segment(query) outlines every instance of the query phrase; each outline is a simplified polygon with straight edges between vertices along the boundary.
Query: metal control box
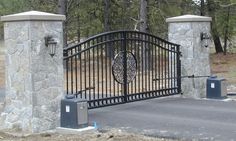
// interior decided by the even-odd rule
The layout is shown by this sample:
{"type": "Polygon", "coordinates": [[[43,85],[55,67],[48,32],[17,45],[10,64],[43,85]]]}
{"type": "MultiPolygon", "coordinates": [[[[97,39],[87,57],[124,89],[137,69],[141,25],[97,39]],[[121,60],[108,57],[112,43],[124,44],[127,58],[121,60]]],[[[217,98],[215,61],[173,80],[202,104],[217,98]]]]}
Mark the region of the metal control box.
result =
{"type": "Polygon", "coordinates": [[[88,125],[88,108],[87,101],[85,100],[80,99],[76,98],[66,98],[61,100],[61,127],[70,128],[78,128],[87,127],[88,125]]]}
{"type": "Polygon", "coordinates": [[[226,79],[220,78],[215,77],[217,76],[212,76],[208,78],[207,81],[207,98],[213,98],[218,99],[223,98],[227,96],[227,84],[226,79]]]}

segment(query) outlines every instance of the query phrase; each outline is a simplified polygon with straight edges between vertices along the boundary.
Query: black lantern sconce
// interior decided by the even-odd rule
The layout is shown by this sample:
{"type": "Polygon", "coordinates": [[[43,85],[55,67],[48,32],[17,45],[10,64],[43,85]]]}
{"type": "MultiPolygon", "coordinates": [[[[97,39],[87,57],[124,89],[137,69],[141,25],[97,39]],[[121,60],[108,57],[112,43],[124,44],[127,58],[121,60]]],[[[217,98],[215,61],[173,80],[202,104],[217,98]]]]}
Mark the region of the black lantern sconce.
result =
{"type": "Polygon", "coordinates": [[[201,42],[204,47],[208,47],[210,42],[211,37],[210,36],[208,33],[201,32],[200,35],[201,42]]]}
{"type": "Polygon", "coordinates": [[[49,54],[52,58],[55,54],[56,52],[57,43],[53,37],[51,36],[46,36],[45,39],[45,44],[46,46],[49,50],[49,54]]]}

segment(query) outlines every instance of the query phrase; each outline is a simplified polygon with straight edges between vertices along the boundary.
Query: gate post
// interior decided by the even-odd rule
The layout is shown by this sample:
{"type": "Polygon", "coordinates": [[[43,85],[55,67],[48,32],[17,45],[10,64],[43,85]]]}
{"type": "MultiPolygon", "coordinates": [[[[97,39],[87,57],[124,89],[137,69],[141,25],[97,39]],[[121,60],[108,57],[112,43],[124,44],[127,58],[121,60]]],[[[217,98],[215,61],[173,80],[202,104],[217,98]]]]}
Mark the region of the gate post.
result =
{"type": "Polygon", "coordinates": [[[4,109],[0,116],[0,128],[5,129],[9,129],[13,128],[25,132],[40,132],[46,130],[53,129],[59,126],[60,105],[60,101],[63,95],[63,50],[63,34],[62,21],[65,20],[65,15],[60,15],[35,11],[31,11],[22,13],[4,16],[0,17],[4,24],[4,34],[6,50],[6,95],[4,103],[4,109]],[[52,58],[50,55],[50,48],[45,46],[45,37],[50,36],[56,41],[56,53],[52,58]]]}
{"type": "MultiPolygon", "coordinates": [[[[209,76],[210,74],[209,51],[209,47],[206,47],[204,43],[201,39],[202,34],[210,35],[210,25],[211,19],[210,17],[191,15],[185,15],[181,16],[169,18],[165,21],[168,23],[168,37],[169,41],[180,45],[180,51],[182,52],[181,63],[181,76],[192,76],[190,75],[199,76],[209,76]]],[[[197,98],[206,97],[206,78],[202,77],[203,78],[182,78],[182,91],[185,97],[190,97],[197,98]]]]}

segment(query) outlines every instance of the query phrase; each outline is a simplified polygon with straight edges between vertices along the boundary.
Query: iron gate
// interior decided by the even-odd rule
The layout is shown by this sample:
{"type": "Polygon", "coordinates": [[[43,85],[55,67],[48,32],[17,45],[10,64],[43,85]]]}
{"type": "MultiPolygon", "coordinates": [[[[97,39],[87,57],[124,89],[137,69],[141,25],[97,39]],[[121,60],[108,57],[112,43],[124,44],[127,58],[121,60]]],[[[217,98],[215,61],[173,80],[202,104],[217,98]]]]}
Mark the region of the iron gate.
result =
{"type": "Polygon", "coordinates": [[[115,31],[111,32],[103,33],[92,37],[81,43],[64,49],[65,57],[64,55],[65,71],[65,88],[66,94],[71,94],[81,98],[87,99],[89,108],[93,108],[117,104],[153,98],[178,94],[181,92],[181,81],[180,74],[181,70],[180,63],[180,56],[179,45],[171,43],[150,34],[134,31],[115,31]]]}

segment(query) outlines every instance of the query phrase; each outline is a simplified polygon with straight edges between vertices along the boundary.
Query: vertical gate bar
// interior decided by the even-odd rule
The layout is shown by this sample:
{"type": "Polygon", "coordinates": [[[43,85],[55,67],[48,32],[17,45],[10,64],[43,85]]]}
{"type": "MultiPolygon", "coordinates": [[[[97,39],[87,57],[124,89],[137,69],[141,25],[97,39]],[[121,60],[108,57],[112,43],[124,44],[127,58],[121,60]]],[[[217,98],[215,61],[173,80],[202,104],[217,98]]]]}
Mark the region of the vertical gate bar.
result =
{"type": "MultiPolygon", "coordinates": [[[[154,74],[153,71],[154,73],[153,68],[153,64],[154,60],[153,57],[154,51],[153,53],[154,45],[153,37],[151,37],[151,69],[150,67],[151,72],[151,76],[150,80],[151,86],[152,84],[151,90],[154,91],[154,84],[153,77],[154,79],[154,74]]],[[[152,93],[154,94],[156,93],[152,93]]],[[[153,96],[155,95],[151,95],[153,96]]]]}
{"type": "MultiPolygon", "coordinates": [[[[117,54],[122,51],[122,38],[123,32],[121,32],[120,31],[119,36],[120,41],[118,46],[120,46],[119,49],[118,51],[117,49],[117,54]]],[[[123,91],[122,87],[124,86],[119,86],[122,84],[117,83],[118,95],[119,96],[123,97],[121,96],[123,96],[123,91]],[[121,87],[121,88],[120,89],[120,87],[121,87]],[[121,93],[120,94],[120,92],[121,92],[121,93]]],[[[119,103],[120,101],[123,102],[123,98],[119,99],[118,100],[119,103]]]]}
{"type": "MultiPolygon", "coordinates": [[[[151,57],[152,51],[152,45],[150,41],[150,37],[148,34],[148,79],[149,87],[149,91],[151,91],[151,81],[150,83],[151,77],[151,70],[152,56],[151,57]]],[[[153,93],[150,93],[151,97],[153,93]]]]}
{"type": "MultiPolygon", "coordinates": [[[[174,88],[176,88],[176,46],[174,46],[174,49],[173,56],[174,54],[173,59],[173,67],[174,71],[173,69],[174,77],[173,75],[174,80],[173,78],[174,83],[173,81],[174,85],[174,88]]],[[[176,92],[176,90],[173,91],[176,92]]]]}
{"type": "MultiPolygon", "coordinates": [[[[70,58],[71,62],[71,67],[70,65],[71,69],[71,94],[73,94],[73,57],[70,58]]],[[[71,55],[73,55],[73,49],[71,49],[71,55]]]]}
{"type": "Polygon", "coordinates": [[[169,73],[171,73],[170,76],[171,74],[170,78],[171,76],[170,83],[171,93],[172,95],[173,85],[173,54],[172,50],[173,46],[172,44],[170,50],[171,48],[170,52],[171,50],[170,54],[171,52],[170,57],[171,58],[170,61],[171,72],[169,73]]]}
{"type": "MultiPolygon", "coordinates": [[[[128,48],[127,50],[131,52],[133,55],[134,53],[134,49],[132,43],[133,43],[132,36],[132,32],[128,32],[128,38],[127,39],[128,45],[127,49],[128,48]]],[[[130,81],[132,82],[129,84],[128,83],[130,91],[129,89],[128,92],[129,95],[134,93],[134,81],[130,81]]],[[[133,95],[130,96],[131,100],[133,100],[133,95]]]]}
{"type": "MultiPolygon", "coordinates": [[[[121,48],[120,48],[120,52],[124,51],[124,31],[120,35],[121,36],[121,42],[120,43],[121,43],[121,48]]],[[[126,101],[124,100],[124,92],[125,90],[124,90],[124,81],[123,84],[119,85],[119,87],[121,87],[122,93],[121,93],[121,96],[122,96],[122,102],[126,101]]],[[[123,54],[123,61],[124,61],[124,54],[123,54]]],[[[123,79],[124,79],[124,74],[123,74],[123,79]]],[[[124,66],[124,62],[122,64],[124,66]]],[[[125,73],[125,72],[122,72],[125,73]]],[[[125,71],[125,69],[124,70],[125,71]]],[[[125,80],[124,80],[125,81],[125,80]]]]}
{"type": "MultiPolygon", "coordinates": [[[[86,74],[87,76],[87,60],[86,62],[87,58],[87,52],[87,51],[83,53],[85,53],[84,56],[84,69],[85,67],[84,74],[84,80],[85,80],[84,84],[84,88],[82,89],[86,90],[84,92],[84,98],[87,99],[87,94],[86,89],[87,85],[87,81],[86,76],[87,78],[86,74]]],[[[84,44],[85,48],[87,48],[87,44],[84,44]]]]}
{"type": "Polygon", "coordinates": [[[181,46],[177,45],[177,82],[178,90],[178,94],[181,94],[181,62],[180,58],[181,52],[180,51],[180,47],[181,46]]]}
{"type": "Polygon", "coordinates": [[[168,46],[166,47],[168,47],[167,54],[168,58],[167,56],[168,60],[167,58],[167,63],[168,69],[167,67],[168,80],[167,78],[168,82],[167,85],[168,83],[168,94],[170,94],[170,89],[169,91],[170,85],[170,79],[171,81],[170,75],[171,71],[170,73],[170,45],[168,42],[168,46]]]}
{"type": "MultiPolygon", "coordinates": [[[[129,51],[129,32],[125,32],[126,34],[125,38],[126,37],[125,41],[126,39],[125,44],[126,42],[125,48],[126,46],[126,76],[127,78],[128,68],[127,64],[128,66],[127,61],[128,61],[127,58],[128,60],[127,55],[127,51],[129,51]]],[[[127,89],[127,101],[131,100],[130,99],[130,95],[129,97],[130,91],[131,87],[130,89],[130,82],[129,84],[127,79],[127,85],[126,83],[127,89]]]]}
{"type": "MultiPolygon", "coordinates": [[[[153,82],[155,82],[155,90],[159,90],[160,84],[160,80],[159,82],[160,77],[160,73],[159,68],[160,70],[160,63],[159,65],[160,61],[160,57],[159,52],[160,48],[159,45],[159,41],[155,38],[154,37],[154,41],[156,45],[155,46],[155,71],[154,75],[155,73],[155,78],[157,78],[157,80],[153,82]]],[[[158,93],[156,93],[156,96],[160,94],[158,93]]]]}
{"type": "Polygon", "coordinates": [[[144,37],[145,43],[144,41],[145,47],[145,52],[144,50],[145,54],[145,77],[144,75],[145,83],[145,87],[146,91],[145,94],[146,92],[145,97],[148,97],[148,93],[147,95],[148,89],[148,82],[147,78],[148,74],[148,68],[149,70],[148,66],[149,68],[148,63],[149,63],[148,60],[149,62],[148,58],[147,54],[148,55],[147,38],[145,37],[147,37],[146,34],[144,35],[145,39],[144,37]]]}
{"type": "Polygon", "coordinates": [[[159,76],[160,80],[159,82],[160,84],[160,89],[161,91],[159,95],[161,95],[163,91],[162,92],[163,86],[163,49],[164,48],[162,45],[162,42],[160,41],[159,40],[161,47],[163,47],[163,48],[158,48],[160,49],[159,50],[160,54],[159,53],[160,57],[160,78],[159,76]]]}
{"type": "MultiPolygon", "coordinates": [[[[132,52],[132,49],[130,37],[130,33],[128,31],[126,37],[127,46],[126,44],[127,50],[128,51],[132,52]]],[[[132,82],[131,82],[127,84],[127,90],[128,94],[132,94],[132,82]]],[[[133,96],[129,97],[132,98],[132,97],[133,96]]]]}
{"type": "MultiPolygon", "coordinates": [[[[88,53],[88,65],[89,69],[88,67],[89,70],[88,71],[89,75],[88,78],[89,76],[88,80],[89,86],[88,87],[89,97],[89,101],[92,100],[91,97],[91,73],[90,62],[91,64],[90,56],[90,52],[91,52],[89,48],[88,53]]],[[[91,47],[90,46],[90,40],[87,44],[87,48],[91,47]]],[[[85,90],[86,92],[86,87],[85,90]]]]}
{"type": "MultiPolygon", "coordinates": [[[[85,53],[83,52],[84,53],[80,53],[79,62],[80,66],[79,64],[80,68],[79,67],[80,72],[79,70],[80,75],[79,80],[80,78],[80,91],[82,91],[83,87],[82,89],[83,80],[82,82],[83,79],[82,74],[83,70],[82,63],[82,58],[83,56],[81,55],[85,53]]],[[[80,98],[82,98],[82,93],[80,93],[80,98]]],[[[80,47],[82,48],[82,44],[80,47]]]]}
{"type": "Polygon", "coordinates": [[[166,95],[168,95],[169,81],[169,55],[168,57],[169,53],[168,55],[169,51],[168,52],[169,48],[169,43],[166,43],[166,52],[165,50],[166,56],[165,54],[166,58],[165,57],[166,61],[166,70],[165,74],[166,78],[165,77],[166,81],[166,95]]]}
{"type": "MultiPolygon", "coordinates": [[[[108,54],[107,56],[108,50],[107,52],[108,48],[108,43],[105,43],[105,79],[106,87],[105,85],[106,89],[105,87],[106,94],[106,98],[108,98],[108,87],[107,83],[108,83],[107,71],[108,67],[107,69],[107,64],[108,54]]],[[[108,38],[107,39],[107,35],[105,35],[105,42],[107,42],[108,38]]],[[[108,100],[106,100],[106,104],[108,104],[108,100]]]]}
{"type": "MultiPolygon", "coordinates": [[[[116,90],[115,92],[116,88],[116,84],[114,78],[112,79],[113,81],[113,95],[116,96],[116,90]]],[[[115,49],[116,45],[116,42],[114,40],[112,43],[112,47],[114,47],[114,56],[116,53],[116,47],[115,49]]],[[[113,103],[115,103],[115,99],[113,99],[113,103]]],[[[114,37],[113,35],[113,39],[116,39],[114,37]]],[[[111,65],[112,67],[112,62],[111,65]]]]}
{"type": "MultiPolygon", "coordinates": [[[[92,60],[93,64],[93,88],[94,86],[93,93],[93,100],[96,100],[95,99],[95,92],[96,88],[95,77],[96,76],[95,73],[95,63],[93,62],[96,62],[95,59],[95,51],[94,46],[92,50],[93,54],[93,61],[92,60]]],[[[94,45],[94,38],[92,41],[92,45],[94,45]]],[[[93,101],[93,106],[95,106],[95,102],[93,101]]]]}
{"type": "MultiPolygon", "coordinates": [[[[104,96],[104,83],[103,82],[104,76],[103,72],[104,73],[103,69],[104,70],[103,66],[104,64],[103,59],[105,58],[103,58],[104,44],[102,44],[100,45],[101,49],[101,55],[100,53],[101,57],[101,74],[102,72],[101,76],[101,80],[102,84],[101,82],[102,87],[101,85],[102,89],[102,99],[105,97],[104,96]]],[[[101,44],[103,41],[103,36],[99,37],[101,38],[101,44]]],[[[103,99],[102,102],[102,104],[104,104],[104,100],[103,99]]]]}
{"type": "MultiPolygon", "coordinates": [[[[77,93],[78,92],[77,87],[77,54],[75,57],[75,93],[77,93]]],[[[77,49],[78,47],[75,48],[75,53],[77,53],[77,49]]],[[[77,97],[77,96],[76,95],[76,97],[77,97]]]]}
{"type": "MultiPolygon", "coordinates": [[[[134,44],[135,40],[133,40],[133,33],[130,33],[130,36],[131,40],[129,41],[131,41],[130,45],[131,43],[131,48],[132,52],[136,59],[136,57],[135,47],[134,44]]],[[[132,94],[135,94],[136,88],[135,87],[136,83],[135,79],[136,80],[135,76],[136,77],[135,75],[134,80],[132,80],[132,94]]],[[[132,100],[136,99],[135,98],[135,95],[132,95],[132,100]]],[[[136,76],[136,69],[134,73],[135,73],[136,76]]]]}
{"type": "MultiPolygon", "coordinates": [[[[117,47],[117,43],[118,41],[113,41],[113,44],[112,45],[114,49],[114,56],[115,58],[115,56],[117,53],[118,48],[117,47]]],[[[113,83],[113,92],[114,94],[112,95],[116,96],[117,95],[116,92],[116,82],[114,78],[115,77],[112,77],[113,83]]],[[[113,40],[117,39],[118,34],[117,36],[117,34],[112,36],[113,38],[113,40]]],[[[116,100],[117,99],[113,99],[114,104],[116,100]]],[[[113,58],[113,59],[114,59],[114,58],[113,58]]]]}
{"type": "MultiPolygon", "coordinates": [[[[117,55],[121,50],[121,46],[122,42],[121,44],[122,40],[121,34],[120,31],[117,35],[117,39],[118,37],[119,41],[118,40],[116,44],[117,50],[117,55]]],[[[120,96],[120,90],[121,92],[120,88],[120,84],[115,82],[117,87],[117,96],[120,96]]],[[[119,103],[121,99],[122,102],[122,99],[118,98],[119,99],[117,99],[119,103]]],[[[121,93],[123,93],[122,91],[121,93]]],[[[121,95],[122,97],[122,94],[121,95]]]]}
{"type": "MultiPolygon", "coordinates": [[[[144,51],[143,43],[142,38],[143,40],[143,35],[141,35],[142,39],[141,40],[141,46],[142,50],[141,53],[142,67],[142,71],[141,75],[142,81],[141,80],[142,86],[141,92],[143,90],[144,84],[145,83],[144,80],[143,76],[144,72],[143,74],[144,68],[144,59],[146,58],[143,58],[143,51],[144,53],[143,49],[144,51]]],[[[143,92],[141,96],[143,97],[143,92]]]]}
{"type": "MultiPolygon", "coordinates": [[[[167,52],[168,46],[166,42],[165,45],[165,56],[164,54],[165,58],[165,71],[163,72],[165,72],[164,76],[165,80],[165,89],[168,89],[167,88],[167,79],[168,81],[167,77],[166,73],[167,73],[168,66],[167,65],[167,60],[168,62],[167,57],[167,52]]],[[[165,91],[165,96],[166,94],[166,90],[165,91]]]]}
{"type": "MultiPolygon", "coordinates": [[[[132,45],[134,49],[134,53],[136,60],[136,70],[135,74],[136,72],[135,76],[136,74],[134,81],[134,93],[136,94],[137,92],[137,82],[138,68],[138,63],[137,52],[137,48],[135,43],[137,42],[136,39],[136,33],[132,33],[132,38],[133,40],[132,45]]],[[[134,99],[137,99],[137,95],[136,95],[134,95],[134,99]]]]}
{"type": "MultiPolygon", "coordinates": [[[[109,75],[110,83],[109,81],[110,87],[109,85],[110,89],[110,97],[112,97],[112,90],[111,85],[112,81],[111,76],[111,71],[112,67],[111,64],[111,60],[113,57],[113,56],[112,54],[109,58],[109,62],[108,60],[109,64],[109,72],[108,70],[109,75]]],[[[109,51],[111,50],[114,51],[113,48],[111,41],[112,40],[114,39],[111,38],[113,34],[111,34],[108,36],[109,42],[109,46],[110,50],[109,51]]],[[[112,103],[112,101],[110,98],[110,103],[112,103]]],[[[111,53],[114,54],[114,52],[111,53]]]]}
{"type": "Polygon", "coordinates": [[[175,64],[176,62],[175,67],[175,79],[176,77],[175,86],[177,87],[177,91],[175,92],[178,92],[178,82],[177,84],[178,76],[178,72],[177,74],[178,70],[178,60],[177,62],[178,58],[177,60],[178,56],[178,50],[176,45],[175,49],[176,53],[175,51],[175,64]]]}
{"type": "MultiPolygon", "coordinates": [[[[140,43],[141,43],[140,40],[140,34],[138,33],[137,32],[138,38],[137,42],[138,40],[138,92],[140,93],[140,91],[141,83],[140,85],[141,77],[140,79],[141,75],[140,77],[141,72],[142,64],[140,64],[141,62],[141,58],[140,60],[141,55],[139,54],[141,54],[140,43]]],[[[138,96],[140,100],[140,94],[138,96]]]]}
{"type": "MultiPolygon", "coordinates": [[[[157,50],[156,52],[157,48],[159,51],[159,47],[157,46],[158,44],[156,38],[154,38],[154,44],[155,42],[154,49],[154,57],[155,55],[154,59],[155,57],[154,61],[155,59],[154,64],[155,62],[154,67],[154,77],[155,79],[159,79],[159,77],[158,75],[157,77],[157,72],[159,76],[159,74],[159,73],[157,69],[157,63],[159,63],[159,58],[157,61],[158,56],[157,58],[157,50]]],[[[157,80],[155,81],[153,81],[155,90],[157,90],[157,82],[160,82],[157,80]]],[[[156,95],[157,97],[157,92],[155,93],[156,95]]]]}
{"type": "MultiPolygon", "coordinates": [[[[66,58],[66,91],[68,95],[69,93],[69,75],[68,77],[69,73],[69,58],[66,58]]],[[[70,51],[66,50],[66,57],[68,57],[68,52],[70,51]]]]}
{"type": "MultiPolygon", "coordinates": [[[[165,53],[166,49],[165,51],[166,45],[166,44],[167,43],[163,42],[164,47],[163,52],[163,88],[162,89],[164,90],[166,87],[166,83],[165,85],[166,80],[165,76],[166,62],[165,58],[166,59],[165,53]]],[[[163,91],[163,96],[164,94],[165,96],[165,91],[163,91]]]]}
{"type": "MultiPolygon", "coordinates": [[[[99,70],[99,58],[100,60],[99,51],[99,45],[98,47],[99,42],[99,38],[96,38],[96,42],[97,54],[97,80],[98,88],[97,99],[100,99],[100,91],[99,78],[100,78],[99,75],[100,77],[99,70]]],[[[97,106],[101,105],[100,104],[99,100],[97,103],[97,106]]]]}
{"type": "MultiPolygon", "coordinates": [[[[174,82],[175,84],[175,56],[174,58],[175,52],[173,51],[175,51],[174,47],[175,48],[174,44],[172,47],[173,48],[172,53],[172,79],[173,77],[172,82],[172,88],[176,87],[175,86],[174,82]]],[[[172,92],[174,93],[174,88],[172,92]]]]}
{"type": "MultiPolygon", "coordinates": [[[[153,82],[155,82],[155,89],[158,90],[160,89],[160,79],[159,81],[160,77],[160,70],[159,72],[160,68],[160,52],[159,54],[160,49],[159,42],[155,37],[154,41],[155,39],[155,44],[158,44],[156,45],[155,46],[155,78],[157,78],[157,80],[153,82]]],[[[159,93],[156,93],[156,97],[158,94],[159,93]]]]}
{"type": "MultiPolygon", "coordinates": [[[[132,44],[134,48],[134,54],[136,58],[137,63],[136,61],[137,64],[135,65],[137,66],[136,71],[135,81],[134,84],[135,82],[134,87],[134,93],[137,93],[137,82],[138,68],[138,58],[136,57],[137,55],[137,51],[135,43],[137,42],[135,38],[136,38],[136,33],[134,33],[132,34],[132,38],[134,38],[134,39],[132,44]]],[[[135,95],[135,99],[137,99],[137,95],[135,95]]]]}
{"type": "Polygon", "coordinates": [[[158,49],[158,86],[159,94],[157,95],[160,95],[161,83],[161,49],[160,42],[158,39],[158,46],[159,44],[158,49]]]}
{"type": "MultiPolygon", "coordinates": [[[[116,37],[117,41],[115,41],[115,42],[116,52],[115,50],[116,54],[115,52],[116,56],[118,54],[120,50],[121,42],[120,32],[118,33],[117,33],[116,37]]],[[[119,85],[116,81],[117,80],[113,79],[115,87],[115,95],[118,96],[119,96],[119,90],[120,92],[119,85]]],[[[118,103],[120,100],[120,98],[117,99],[113,101],[115,102],[117,100],[118,103]]]]}
{"type": "MultiPolygon", "coordinates": [[[[112,36],[114,35],[112,34],[111,33],[108,37],[109,41],[109,49],[110,47],[109,51],[111,49],[113,51],[111,55],[110,53],[111,56],[109,58],[109,62],[108,60],[109,64],[109,75],[110,83],[109,81],[110,87],[109,85],[110,89],[110,93],[109,91],[110,94],[110,97],[112,97],[112,84],[111,86],[112,82],[112,76],[111,78],[112,72],[111,73],[112,66],[112,62],[111,64],[114,52],[113,45],[110,44],[112,44],[111,40],[113,40],[112,36]]],[[[112,99],[110,99],[110,105],[112,103],[112,99]]]]}
{"type": "MultiPolygon", "coordinates": [[[[103,40],[104,35],[103,35],[99,37],[100,39],[100,46],[99,44],[100,51],[99,55],[101,58],[100,57],[101,61],[100,68],[101,69],[100,73],[101,73],[100,81],[101,85],[101,99],[104,99],[105,98],[104,87],[104,54],[103,54],[105,50],[104,49],[104,42],[103,44],[104,38],[103,40]]],[[[101,105],[105,105],[104,102],[106,101],[102,100],[101,101],[101,105]]]]}
{"type": "MultiPolygon", "coordinates": [[[[131,48],[127,50],[130,50],[134,55],[133,51],[134,53],[134,49],[132,45],[133,41],[132,40],[132,33],[127,34],[130,35],[128,37],[129,41],[128,39],[128,45],[130,46],[127,46],[131,48]]],[[[130,86],[131,87],[130,90],[131,88],[130,92],[127,93],[132,94],[133,94],[134,90],[133,88],[134,84],[134,83],[132,80],[130,86]]],[[[131,96],[131,97],[133,101],[133,96],[131,96]]]]}
{"type": "Polygon", "coordinates": [[[145,81],[146,89],[146,93],[145,97],[149,97],[150,96],[149,93],[147,93],[149,90],[148,82],[148,78],[149,64],[149,55],[148,57],[149,53],[149,47],[147,35],[145,33],[145,62],[146,60],[145,65],[145,81]]]}
{"type": "Polygon", "coordinates": [[[124,82],[123,89],[124,87],[124,102],[127,102],[128,98],[127,100],[127,83],[128,85],[127,80],[127,53],[126,44],[127,40],[126,33],[127,32],[123,31],[123,44],[122,45],[124,53],[123,56],[123,60],[124,72],[123,76],[124,82]]]}
{"type": "MultiPolygon", "coordinates": [[[[121,39],[122,41],[121,37],[121,33],[120,32],[117,36],[119,37],[116,37],[120,40],[119,41],[118,40],[116,44],[117,48],[117,55],[121,50],[121,41],[122,43],[121,39]]],[[[121,89],[120,91],[120,84],[115,82],[117,87],[117,96],[122,96],[122,94],[121,94],[120,94],[121,89]]],[[[120,102],[120,99],[122,102],[122,99],[118,98],[118,102],[120,102]]],[[[121,93],[123,93],[123,91],[121,92],[121,93]]],[[[115,80],[114,79],[114,81],[115,81],[115,80]]]]}
{"type": "MultiPolygon", "coordinates": [[[[162,91],[162,96],[164,94],[164,90],[163,92],[164,86],[164,66],[165,68],[164,63],[165,63],[164,60],[165,62],[164,57],[164,51],[166,50],[162,49],[162,89],[161,87],[162,91]]],[[[165,46],[163,42],[162,43],[163,48],[165,48],[165,46]]]]}
{"type": "MultiPolygon", "coordinates": [[[[149,76],[148,77],[149,87],[149,91],[151,91],[151,81],[150,83],[151,77],[151,70],[152,66],[151,68],[152,64],[151,66],[152,60],[152,54],[151,56],[152,52],[152,45],[150,40],[150,36],[148,34],[148,44],[149,48],[148,52],[149,50],[148,55],[148,59],[149,57],[148,61],[149,65],[147,66],[149,66],[148,70],[149,74],[148,72],[149,76]]],[[[152,94],[154,93],[150,93],[150,94],[152,98],[152,94]]]]}
{"type": "Polygon", "coordinates": [[[144,75],[145,89],[146,90],[145,93],[147,93],[143,96],[147,97],[148,93],[147,95],[148,88],[147,77],[148,73],[147,72],[149,68],[148,69],[149,65],[148,67],[148,61],[150,61],[146,59],[148,59],[147,55],[148,49],[147,44],[146,40],[147,42],[146,35],[145,33],[144,35],[144,65],[145,63],[144,68],[145,66],[144,71],[144,75]]]}

